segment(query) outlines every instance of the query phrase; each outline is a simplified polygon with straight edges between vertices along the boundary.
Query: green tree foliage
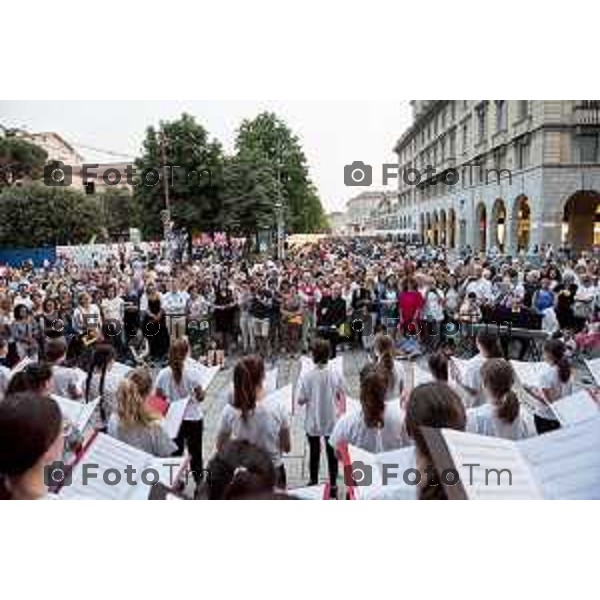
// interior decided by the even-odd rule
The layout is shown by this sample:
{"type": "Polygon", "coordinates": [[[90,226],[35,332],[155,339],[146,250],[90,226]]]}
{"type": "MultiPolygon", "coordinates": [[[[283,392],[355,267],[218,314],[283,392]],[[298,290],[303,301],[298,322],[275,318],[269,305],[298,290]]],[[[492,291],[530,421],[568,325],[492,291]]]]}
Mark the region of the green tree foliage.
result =
{"type": "Polygon", "coordinates": [[[139,226],[140,220],[140,216],[137,204],[131,192],[127,189],[119,188],[112,186],[96,195],[96,199],[101,211],[101,218],[100,222],[105,230],[105,236],[109,239],[115,240],[127,235],[130,228],[139,226]]]}
{"type": "Polygon", "coordinates": [[[248,235],[263,229],[273,229],[276,225],[276,216],[275,203],[278,196],[278,188],[279,184],[272,164],[263,156],[249,151],[243,150],[235,155],[226,159],[224,164],[222,194],[223,198],[221,222],[224,230],[235,235],[248,235]]]}
{"type": "Polygon", "coordinates": [[[273,113],[265,112],[250,120],[244,120],[239,129],[236,141],[237,153],[256,157],[261,156],[272,166],[272,171],[279,176],[282,186],[282,199],[285,210],[286,229],[291,232],[311,232],[320,231],[326,223],[323,209],[317,193],[309,177],[306,158],[297,137],[293,134],[286,124],[273,113]]]}
{"type": "Polygon", "coordinates": [[[221,210],[219,193],[222,180],[222,150],[218,141],[209,139],[206,129],[191,116],[184,113],[179,120],[162,123],[158,130],[153,127],[148,128],[143,147],[143,154],[136,162],[136,175],[140,178],[134,192],[134,197],[138,205],[143,234],[148,237],[159,237],[163,234],[160,213],[166,208],[163,181],[151,185],[145,175],[153,169],[162,175],[164,162],[161,147],[161,139],[164,140],[164,151],[167,164],[170,168],[167,173],[172,218],[178,227],[185,226],[190,232],[219,230],[221,210]]]}
{"type": "Polygon", "coordinates": [[[17,181],[25,179],[36,179],[41,178],[47,158],[47,152],[39,147],[26,141],[10,135],[4,137],[0,137],[0,189],[12,185],[17,181]]]}
{"type": "Polygon", "coordinates": [[[100,208],[97,199],[66,187],[48,187],[39,181],[5,188],[0,192],[0,244],[4,246],[19,247],[35,247],[49,245],[60,245],[86,243],[100,231],[102,225],[100,208]]]}

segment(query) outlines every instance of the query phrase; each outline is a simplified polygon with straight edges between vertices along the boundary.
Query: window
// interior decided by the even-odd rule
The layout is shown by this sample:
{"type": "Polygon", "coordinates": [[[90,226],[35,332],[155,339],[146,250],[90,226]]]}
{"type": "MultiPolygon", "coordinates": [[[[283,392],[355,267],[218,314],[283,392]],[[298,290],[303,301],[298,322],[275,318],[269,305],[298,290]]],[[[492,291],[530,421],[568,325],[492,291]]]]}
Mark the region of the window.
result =
{"type": "Polygon", "coordinates": [[[517,140],[516,153],[516,157],[517,169],[521,169],[526,168],[529,164],[530,145],[528,136],[517,140]]]}
{"type": "Polygon", "coordinates": [[[517,110],[518,120],[521,120],[526,118],[529,114],[529,101],[527,100],[518,100],[517,103],[517,110]]]}
{"type": "Polygon", "coordinates": [[[445,160],[446,156],[446,138],[445,136],[441,138],[440,145],[440,159],[442,163],[445,160]]]}
{"type": "Polygon", "coordinates": [[[455,130],[452,130],[449,135],[449,146],[448,150],[449,154],[449,158],[454,158],[455,156],[455,136],[456,138],[455,130]]]}
{"type": "Polygon", "coordinates": [[[502,100],[496,100],[496,131],[499,132],[506,130],[506,109],[507,105],[506,101],[502,100]]]}
{"type": "Polygon", "coordinates": [[[599,154],[599,137],[598,133],[591,133],[578,136],[576,144],[578,149],[578,157],[580,163],[595,163],[600,161],[599,154]]]}
{"type": "Polygon", "coordinates": [[[468,140],[468,122],[463,123],[462,134],[462,148],[463,154],[467,154],[468,140]]]}
{"type": "Polygon", "coordinates": [[[477,118],[477,135],[478,143],[482,143],[485,139],[486,135],[486,103],[484,102],[478,106],[476,110],[477,118]]]}

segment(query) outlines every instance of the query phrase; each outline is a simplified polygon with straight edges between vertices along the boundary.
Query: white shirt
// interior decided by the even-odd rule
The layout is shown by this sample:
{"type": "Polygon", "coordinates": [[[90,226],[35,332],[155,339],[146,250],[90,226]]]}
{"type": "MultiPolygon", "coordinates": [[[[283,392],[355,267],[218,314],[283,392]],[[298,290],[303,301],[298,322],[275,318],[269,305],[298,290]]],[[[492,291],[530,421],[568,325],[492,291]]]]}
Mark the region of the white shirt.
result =
{"type": "Polygon", "coordinates": [[[184,291],[171,292],[171,291],[166,293],[162,297],[162,305],[166,314],[171,314],[184,315],[186,312],[187,305],[189,298],[189,294],[184,291]]]}
{"type": "Polygon", "coordinates": [[[280,433],[282,429],[289,429],[288,418],[284,408],[280,404],[272,403],[265,403],[258,401],[256,407],[252,413],[248,415],[247,421],[243,421],[241,411],[228,403],[224,407],[222,412],[217,435],[225,434],[230,435],[233,439],[246,441],[263,449],[269,453],[275,467],[280,466],[283,462],[280,447],[280,433]]]}
{"type": "Polygon", "coordinates": [[[81,330],[94,328],[98,327],[99,328],[101,324],[101,315],[100,310],[96,304],[91,303],[86,309],[79,305],[74,312],[74,321],[76,326],[81,330]]]}
{"type": "Polygon", "coordinates": [[[105,320],[110,320],[121,321],[123,317],[124,303],[123,299],[118,296],[112,299],[104,298],[101,303],[102,311],[105,320]]]}
{"type": "Polygon", "coordinates": [[[384,411],[384,428],[368,428],[364,421],[362,410],[354,411],[347,413],[337,421],[329,442],[335,447],[339,444],[344,442],[372,453],[379,453],[400,448],[410,444],[403,430],[404,414],[397,403],[386,403],[384,411]]]}
{"type": "Polygon", "coordinates": [[[337,395],[343,393],[343,383],[337,372],[329,369],[325,366],[324,368],[316,368],[303,374],[299,380],[297,394],[298,403],[305,406],[305,432],[311,436],[331,436],[336,420],[335,401],[337,395]]]}
{"type": "Polygon", "coordinates": [[[495,437],[512,440],[519,440],[537,435],[537,432],[533,416],[521,407],[518,415],[512,423],[508,423],[499,419],[496,413],[496,407],[491,404],[486,404],[467,411],[467,416],[466,431],[482,435],[495,437]]]}
{"type": "MultiPolygon", "coordinates": [[[[573,377],[565,384],[560,380],[557,366],[546,363],[540,364],[539,385],[540,389],[551,389],[555,395],[557,400],[565,397],[573,393],[573,377]]],[[[548,406],[540,406],[540,410],[537,412],[538,416],[548,419],[555,420],[556,416],[548,406]]]]}
{"type": "Polygon", "coordinates": [[[467,362],[462,383],[469,388],[477,391],[477,395],[465,394],[465,403],[467,408],[471,408],[485,403],[485,398],[483,392],[483,385],[481,377],[481,369],[486,360],[481,354],[477,354],[467,362]]]}
{"type": "Polygon", "coordinates": [[[435,321],[444,321],[444,313],[442,304],[443,300],[443,295],[439,291],[430,289],[426,294],[425,299],[424,314],[426,318],[429,318],[435,321]]]}
{"type": "Polygon", "coordinates": [[[85,381],[85,373],[81,369],[71,368],[60,365],[54,365],[52,368],[52,393],[66,398],[81,397],[83,393],[83,385],[85,381]]]}
{"type": "Polygon", "coordinates": [[[0,367],[0,401],[3,399],[10,379],[11,372],[9,368],[2,365],[0,367]]]}
{"type": "Polygon", "coordinates": [[[466,295],[472,292],[476,294],[478,300],[480,301],[493,299],[493,288],[490,280],[483,278],[471,282],[467,285],[466,290],[466,295]]]}
{"type": "Polygon", "coordinates": [[[195,421],[203,420],[203,410],[200,404],[195,397],[194,390],[202,386],[202,379],[200,373],[197,369],[184,365],[181,380],[178,385],[175,381],[170,367],[163,368],[158,374],[155,385],[155,389],[159,389],[163,391],[169,401],[173,401],[183,399],[189,397],[190,401],[188,404],[184,413],[184,420],[195,421]]]}

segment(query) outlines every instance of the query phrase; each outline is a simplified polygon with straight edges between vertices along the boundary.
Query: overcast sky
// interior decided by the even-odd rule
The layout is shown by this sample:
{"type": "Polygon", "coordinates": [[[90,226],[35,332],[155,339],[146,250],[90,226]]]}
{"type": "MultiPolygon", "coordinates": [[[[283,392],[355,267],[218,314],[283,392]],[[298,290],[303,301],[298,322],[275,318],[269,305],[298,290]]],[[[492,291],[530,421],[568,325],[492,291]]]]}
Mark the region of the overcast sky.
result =
{"type": "MultiPolygon", "coordinates": [[[[134,156],[138,154],[146,127],[159,121],[177,118],[184,111],[194,115],[223,145],[226,151],[232,151],[237,126],[245,118],[251,118],[263,110],[272,110],[282,117],[300,139],[308,160],[311,177],[318,187],[326,211],[343,210],[346,201],[363,188],[349,188],[344,185],[343,166],[357,160],[374,165],[395,161],[393,146],[400,135],[410,122],[409,101],[354,101],[80,101],[0,101],[0,124],[9,127],[22,127],[32,132],[43,131],[55,131],[76,147],[88,162],[97,162],[99,154],[79,147],[80,144],[134,156]]],[[[373,169],[373,189],[381,187],[381,166],[373,169]]]]}

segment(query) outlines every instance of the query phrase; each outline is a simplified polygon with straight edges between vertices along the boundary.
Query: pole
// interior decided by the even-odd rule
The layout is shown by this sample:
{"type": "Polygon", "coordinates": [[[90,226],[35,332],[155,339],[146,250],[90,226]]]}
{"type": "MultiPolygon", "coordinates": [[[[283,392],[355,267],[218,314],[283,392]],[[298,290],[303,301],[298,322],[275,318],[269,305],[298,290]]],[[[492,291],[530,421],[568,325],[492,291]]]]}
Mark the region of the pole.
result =
{"type": "Polygon", "coordinates": [[[170,209],[169,184],[167,174],[167,165],[165,143],[164,127],[160,134],[160,144],[161,158],[163,166],[163,183],[164,187],[165,209],[163,223],[163,233],[167,260],[170,259],[170,246],[169,237],[171,218],[170,209]]]}

